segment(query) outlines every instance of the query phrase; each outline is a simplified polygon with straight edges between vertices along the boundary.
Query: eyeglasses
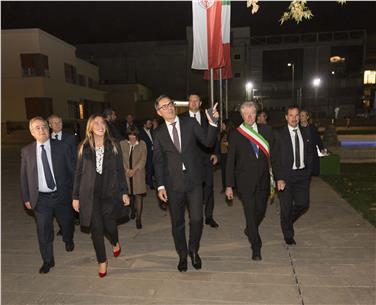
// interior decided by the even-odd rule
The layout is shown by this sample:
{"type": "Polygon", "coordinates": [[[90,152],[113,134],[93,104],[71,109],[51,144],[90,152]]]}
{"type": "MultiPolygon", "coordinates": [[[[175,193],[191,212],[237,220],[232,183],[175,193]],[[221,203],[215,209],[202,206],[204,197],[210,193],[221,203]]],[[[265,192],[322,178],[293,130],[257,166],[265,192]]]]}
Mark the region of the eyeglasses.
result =
{"type": "Polygon", "coordinates": [[[48,129],[48,126],[46,125],[43,125],[39,126],[35,126],[31,129],[39,131],[48,129]]]}
{"type": "Polygon", "coordinates": [[[162,110],[160,109],[167,110],[169,108],[171,108],[175,106],[175,103],[172,101],[168,102],[170,103],[161,106],[156,109],[158,110],[162,110]]]}

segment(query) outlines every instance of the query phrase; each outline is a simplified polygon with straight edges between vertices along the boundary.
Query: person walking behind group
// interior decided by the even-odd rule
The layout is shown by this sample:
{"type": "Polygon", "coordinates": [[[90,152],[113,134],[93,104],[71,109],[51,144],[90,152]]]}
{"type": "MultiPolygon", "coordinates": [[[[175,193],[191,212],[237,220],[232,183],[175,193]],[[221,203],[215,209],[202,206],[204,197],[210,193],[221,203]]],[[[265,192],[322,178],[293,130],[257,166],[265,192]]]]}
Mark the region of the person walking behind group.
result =
{"type": "Polygon", "coordinates": [[[146,170],[146,184],[148,185],[150,189],[154,190],[153,179],[154,174],[153,161],[153,124],[151,120],[147,119],[144,124],[144,127],[140,130],[139,139],[145,142],[147,149],[146,170]]]}
{"type": "Polygon", "coordinates": [[[257,115],[257,121],[256,119],[257,124],[268,124],[267,119],[268,119],[268,115],[265,110],[261,110],[257,115]]]}
{"type": "Polygon", "coordinates": [[[113,109],[109,108],[108,108],[104,110],[103,115],[108,127],[108,129],[110,136],[118,141],[121,141],[123,138],[120,132],[116,126],[115,123],[116,119],[117,121],[117,116],[115,111],[113,109]]]}
{"type": "MultiPolygon", "coordinates": [[[[216,136],[217,130],[216,125],[206,113],[210,124],[207,135],[195,119],[187,118],[179,118],[176,114],[174,102],[167,95],[161,95],[156,99],[155,106],[156,111],[165,121],[154,131],[154,146],[153,159],[157,183],[158,195],[160,199],[168,204],[170,212],[173,236],[176,250],[179,256],[179,262],[177,267],[180,272],[187,272],[187,255],[189,254],[191,258],[192,264],[195,269],[201,269],[202,265],[201,259],[198,254],[203,227],[203,208],[202,201],[203,183],[202,160],[197,141],[209,147],[213,146],[216,140],[216,136]],[[187,246],[185,227],[185,219],[186,201],[188,205],[190,222],[189,233],[189,241],[187,246]]],[[[213,118],[218,119],[219,115],[215,105],[213,109],[213,118]]]]}
{"type": "Polygon", "coordinates": [[[322,154],[326,154],[326,149],[325,149],[320,136],[314,124],[310,123],[310,116],[308,111],[306,110],[301,110],[300,113],[300,125],[302,128],[306,128],[309,137],[311,141],[310,142],[312,149],[312,173],[311,175],[315,176],[319,176],[320,174],[320,160],[317,149],[317,146],[322,154]]]}
{"type": "Polygon", "coordinates": [[[51,141],[49,137],[49,130],[47,122],[41,117],[33,117],[29,123],[29,128],[32,135],[36,141],[28,145],[21,150],[21,161],[20,182],[22,199],[26,208],[34,211],[36,221],[39,246],[40,252],[43,260],[43,264],[39,270],[39,273],[48,273],[55,264],[53,249],[54,230],[53,229],[53,216],[56,216],[62,228],[63,236],[66,251],[71,252],[74,248],[73,236],[74,232],[73,214],[72,209],[70,204],[71,200],[73,179],[74,170],[69,147],[65,143],[58,141],[51,141]]]}
{"type": "Polygon", "coordinates": [[[136,216],[136,225],[137,229],[141,229],[142,227],[141,217],[143,208],[143,197],[146,193],[145,172],[145,167],[147,155],[147,150],[145,142],[138,139],[138,132],[134,127],[130,127],[125,140],[120,142],[123,155],[123,161],[126,179],[129,192],[132,212],[131,217],[133,220],[136,216]]]}
{"type": "Polygon", "coordinates": [[[280,212],[281,226],[284,238],[287,245],[295,245],[294,232],[293,223],[309,209],[309,193],[312,159],[312,147],[307,132],[306,128],[299,127],[299,108],[295,104],[287,108],[285,116],[287,124],[283,127],[275,132],[275,138],[276,142],[275,149],[275,153],[272,159],[274,177],[277,183],[277,187],[280,204],[280,212]]]}
{"type": "Polygon", "coordinates": [[[262,243],[259,231],[259,227],[265,215],[267,202],[270,192],[270,162],[274,141],[272,130],[268,125],[256,123],[257,104],[253,102],[249,101],[243,103],[240,108],[240,112],[244,122],[234,131],[229,135],[229,150],[227,159],[226,178],[226,195],[229,200],[233,200],[233,188],[236,187],[238,195],[243,205],[246,222],[246,227],[245,231],[252,248],[251,260],[262,260],[261,251],[262,243]]]}
{"type": "MultiPolygon", "coordinates": [[[[217,145],[217,140],[212,147],[207,147],[199,142],[197,144],[200,149],[203,167],[204,176],[203,191],[203,203],[205,207],[205,224],[215,228],[219,227],[218,223],[213,219],[214,203],[214,166],[218,163],[219,159],[219,149],[217,145]]],[[[200,97],[197,93],[193,93],[188,96],[188,105],[189,111],[185,112],[180,115],[181,118],[188,118],[190,117],[194,119],[199,123],[206,133],[208,129],[209,124],[204,112],[200,110],[202,102],[200,97]]]]}
{"type": "Polygon", "coordinates": [[[103,277],[107,274],[107,266],[108,264],[104,240],[104,234],[107,233],[110,238],[113,254],[116,257],[120,255],[121,247],[119,241],[116,221],[117,216],[122,204],[129,205],[128,189],[126,184],[121,150],[119,145],[109,134],[107,125],[103,117],[100,114],[89,116],[86,128],[86,136],[79,146],[77,163],[74,182],[73,197],[72,205],[75,210],[80,213],[81,226],[90,227],[94,247],[99,268],[98,276],[103,277]]]}

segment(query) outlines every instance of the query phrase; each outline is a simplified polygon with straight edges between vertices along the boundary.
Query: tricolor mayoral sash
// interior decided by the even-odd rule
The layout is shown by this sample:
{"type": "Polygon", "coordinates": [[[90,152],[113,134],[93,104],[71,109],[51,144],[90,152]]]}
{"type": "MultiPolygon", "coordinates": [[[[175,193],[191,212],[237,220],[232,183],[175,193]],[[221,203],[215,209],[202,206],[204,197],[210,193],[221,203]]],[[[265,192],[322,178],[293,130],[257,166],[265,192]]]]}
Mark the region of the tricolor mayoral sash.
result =
{"type": "Polygon", "coordinates": [[[267,140],[259,133],[255,131],[252,127],[248,126],[244,123],[242,123],[237,129],[238,132],[250,141],[259,147],[264,153],[268,159],[269,170],[270,176],[270,195],[273,196],[275,191],[275,183],[273,175],[272,170],[270,159],[270,146],[267,140]]]}

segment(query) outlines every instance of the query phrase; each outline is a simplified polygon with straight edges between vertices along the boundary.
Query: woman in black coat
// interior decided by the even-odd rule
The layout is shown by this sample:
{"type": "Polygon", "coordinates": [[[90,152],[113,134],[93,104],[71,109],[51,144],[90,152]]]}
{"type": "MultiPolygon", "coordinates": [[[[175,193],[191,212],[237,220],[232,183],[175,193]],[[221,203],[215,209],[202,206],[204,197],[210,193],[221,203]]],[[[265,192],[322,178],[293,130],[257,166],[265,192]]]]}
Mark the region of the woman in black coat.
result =
{"type": "Polygon", "coordinates": [[[109,134],[107,125],[104,119],[101,115],[92,115],[87,122],[85,138],[79,147],[73,193],[73,209],[80,213],[80,221],[82,226],[90,227],[93,242],[99,267],[99,276],[104,277],[107,273],[107,261],[104,240],[104,234],[107,233],[113,248],[113,253],[115,257],[119,256],[121,249],[118,237],[118,231],[116,222],[118,214],[122,204],[129,205],[128,189],[126,184],[121,150],[119,145],[109,134]]]}
{"type": "Polygon", "coordinates": [[[300,123],[301,127],[306,128],[307,133],[310,139],[311,139],[310,144],[311,142],[313,152],[312,159],[312,175],[315,176],[319,176],[320,172],[320,160],[318,155],[317,148],[318,147],[321,153],[325,154],[326,150],[323,145],[321,138],[314,124],[310,123],[310,117],[308,111],[304,110],[300,110],[300,123]]]}

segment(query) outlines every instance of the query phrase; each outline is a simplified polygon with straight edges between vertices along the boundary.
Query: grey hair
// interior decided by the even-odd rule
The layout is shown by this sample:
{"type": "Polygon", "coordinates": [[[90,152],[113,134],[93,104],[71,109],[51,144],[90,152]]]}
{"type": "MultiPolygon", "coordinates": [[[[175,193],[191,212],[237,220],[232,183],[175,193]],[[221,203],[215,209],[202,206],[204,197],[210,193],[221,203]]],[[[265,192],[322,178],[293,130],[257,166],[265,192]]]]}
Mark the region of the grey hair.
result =
{"type": "Polygon", "coordinates": [[[32,124],[36,121],[40,121],[44,122],[47,127],[48,125],[48,124],[46,120],[43,117],[39,116],[35,116],[37,117],[32,117],[34,118],[30,119],[29,124],[29,129],[32,130],[32,124]]]}
{"type": "Polygon", "coordinates": [[[245,108],[249,108],[254,107],[256,111],[256,113],[257,113],[259,106],[258,108],[258,104],[252,101],[246,101],[242,103],[240,107],[240,113],[243,114],[244,107],[245,108]]]}

